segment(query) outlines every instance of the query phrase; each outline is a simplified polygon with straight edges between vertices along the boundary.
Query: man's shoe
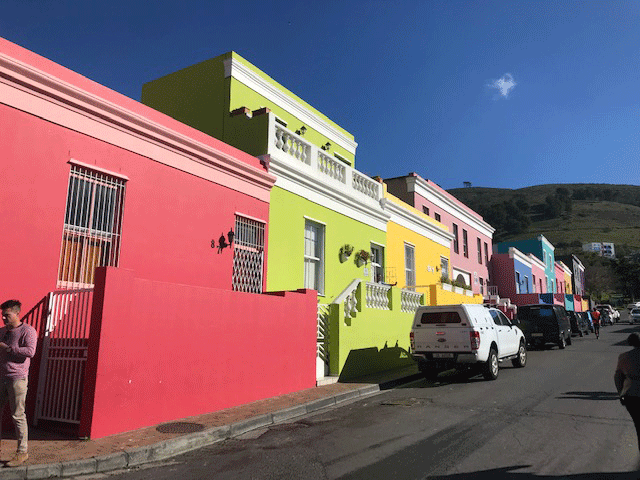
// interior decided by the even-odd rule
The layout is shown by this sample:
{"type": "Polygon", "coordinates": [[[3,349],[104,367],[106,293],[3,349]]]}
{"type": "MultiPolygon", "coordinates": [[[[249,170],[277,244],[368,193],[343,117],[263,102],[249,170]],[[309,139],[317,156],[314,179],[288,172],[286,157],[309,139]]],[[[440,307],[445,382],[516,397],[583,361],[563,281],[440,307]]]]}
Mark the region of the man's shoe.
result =
{"type": "Polygon", "coordinates": [[[27,452],[19,452],[8,462],[7,462],[5,466],[10,467],[16,467],[21,465],[27,461],[29,457],[27,452]]]}

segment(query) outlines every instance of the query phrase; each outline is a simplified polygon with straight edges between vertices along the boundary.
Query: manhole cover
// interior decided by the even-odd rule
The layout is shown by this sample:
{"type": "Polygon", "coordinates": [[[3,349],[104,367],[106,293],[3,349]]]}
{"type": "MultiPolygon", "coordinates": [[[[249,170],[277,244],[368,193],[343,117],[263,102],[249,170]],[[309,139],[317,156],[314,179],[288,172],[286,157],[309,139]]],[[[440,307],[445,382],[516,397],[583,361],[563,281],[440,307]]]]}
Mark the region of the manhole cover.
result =
{"type": "Polygon", "coordinates": [[[204,430],[205,426],[201,424],[196,423],[184,422],[175,422],[161,425],[155,428],[159,433],[177,433],[181,434],[198,432],[204,430]]]}

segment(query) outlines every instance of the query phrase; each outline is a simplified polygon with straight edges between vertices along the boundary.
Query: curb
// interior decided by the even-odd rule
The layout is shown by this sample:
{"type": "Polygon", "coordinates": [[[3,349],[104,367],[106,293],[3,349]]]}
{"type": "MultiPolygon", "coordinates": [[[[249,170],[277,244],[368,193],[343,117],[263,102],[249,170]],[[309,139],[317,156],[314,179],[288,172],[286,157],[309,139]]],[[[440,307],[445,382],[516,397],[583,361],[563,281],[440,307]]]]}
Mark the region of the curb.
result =
{"type": "Polygon", "coordinates": [[[210,445],[220,441],[235,437],[256,429],[276,424],[338,405],[348,401],[373,395],[398,385],[422,378],[421,374],[415,374],[382,383],[363,387],[274,412],[249,418],[226,426],[214,427],[198,432],[177,437],[157,443],[133,449],[127,449],[117,452],[85,459],[81,459],[50,464],[29,465],[21,467],[0,470],[0,480],[33,480],[57,477],[68,477],[106,472],[134,467],[147,463],[159,461],[210,445]]]}

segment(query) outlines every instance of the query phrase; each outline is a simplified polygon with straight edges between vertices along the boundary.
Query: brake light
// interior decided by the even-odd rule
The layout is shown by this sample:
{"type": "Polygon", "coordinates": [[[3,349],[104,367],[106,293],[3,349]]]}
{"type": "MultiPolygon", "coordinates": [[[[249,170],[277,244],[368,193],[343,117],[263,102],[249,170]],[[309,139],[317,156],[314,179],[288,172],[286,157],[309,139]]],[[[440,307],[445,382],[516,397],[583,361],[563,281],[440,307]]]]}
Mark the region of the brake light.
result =
{"type": "Polygon", "coordinates": [[[471,349],[475,350],[479,349],[480,343],[480,332],[475,330],[472,330],[468,333],[470,333],[470,337],[471,349]]]}
{"type": "Polygon", "coordinates": [[[410,332],[410,343],[411,351],[414,352],[415,352],[415,345],[414,332],[410,332]]]}

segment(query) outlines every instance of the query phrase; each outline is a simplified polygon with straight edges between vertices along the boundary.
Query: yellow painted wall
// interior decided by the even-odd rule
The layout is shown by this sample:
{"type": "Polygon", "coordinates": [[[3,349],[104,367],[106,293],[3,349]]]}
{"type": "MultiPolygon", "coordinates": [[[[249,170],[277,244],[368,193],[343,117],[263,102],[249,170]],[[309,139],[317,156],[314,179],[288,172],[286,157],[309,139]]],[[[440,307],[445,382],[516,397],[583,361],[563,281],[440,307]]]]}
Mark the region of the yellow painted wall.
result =
{"type": "Polygon", "coordinates": [[[453,289],[450,291],[443,289],[441,285],[431,285],[428,290],[428,293],[425,299],[425,303],[431,305],[450,305],[466,303],[467,304],[479,304],[483,303],[483,295],[478,294],[470,296],[463,293],[458,293],[453,289]]]}
{"type": "Polygon", "coordinates": [[[566,294],[572,294],[571,275],[565,272],[564,275],[564,279],[566,287],[566,294]]]}

